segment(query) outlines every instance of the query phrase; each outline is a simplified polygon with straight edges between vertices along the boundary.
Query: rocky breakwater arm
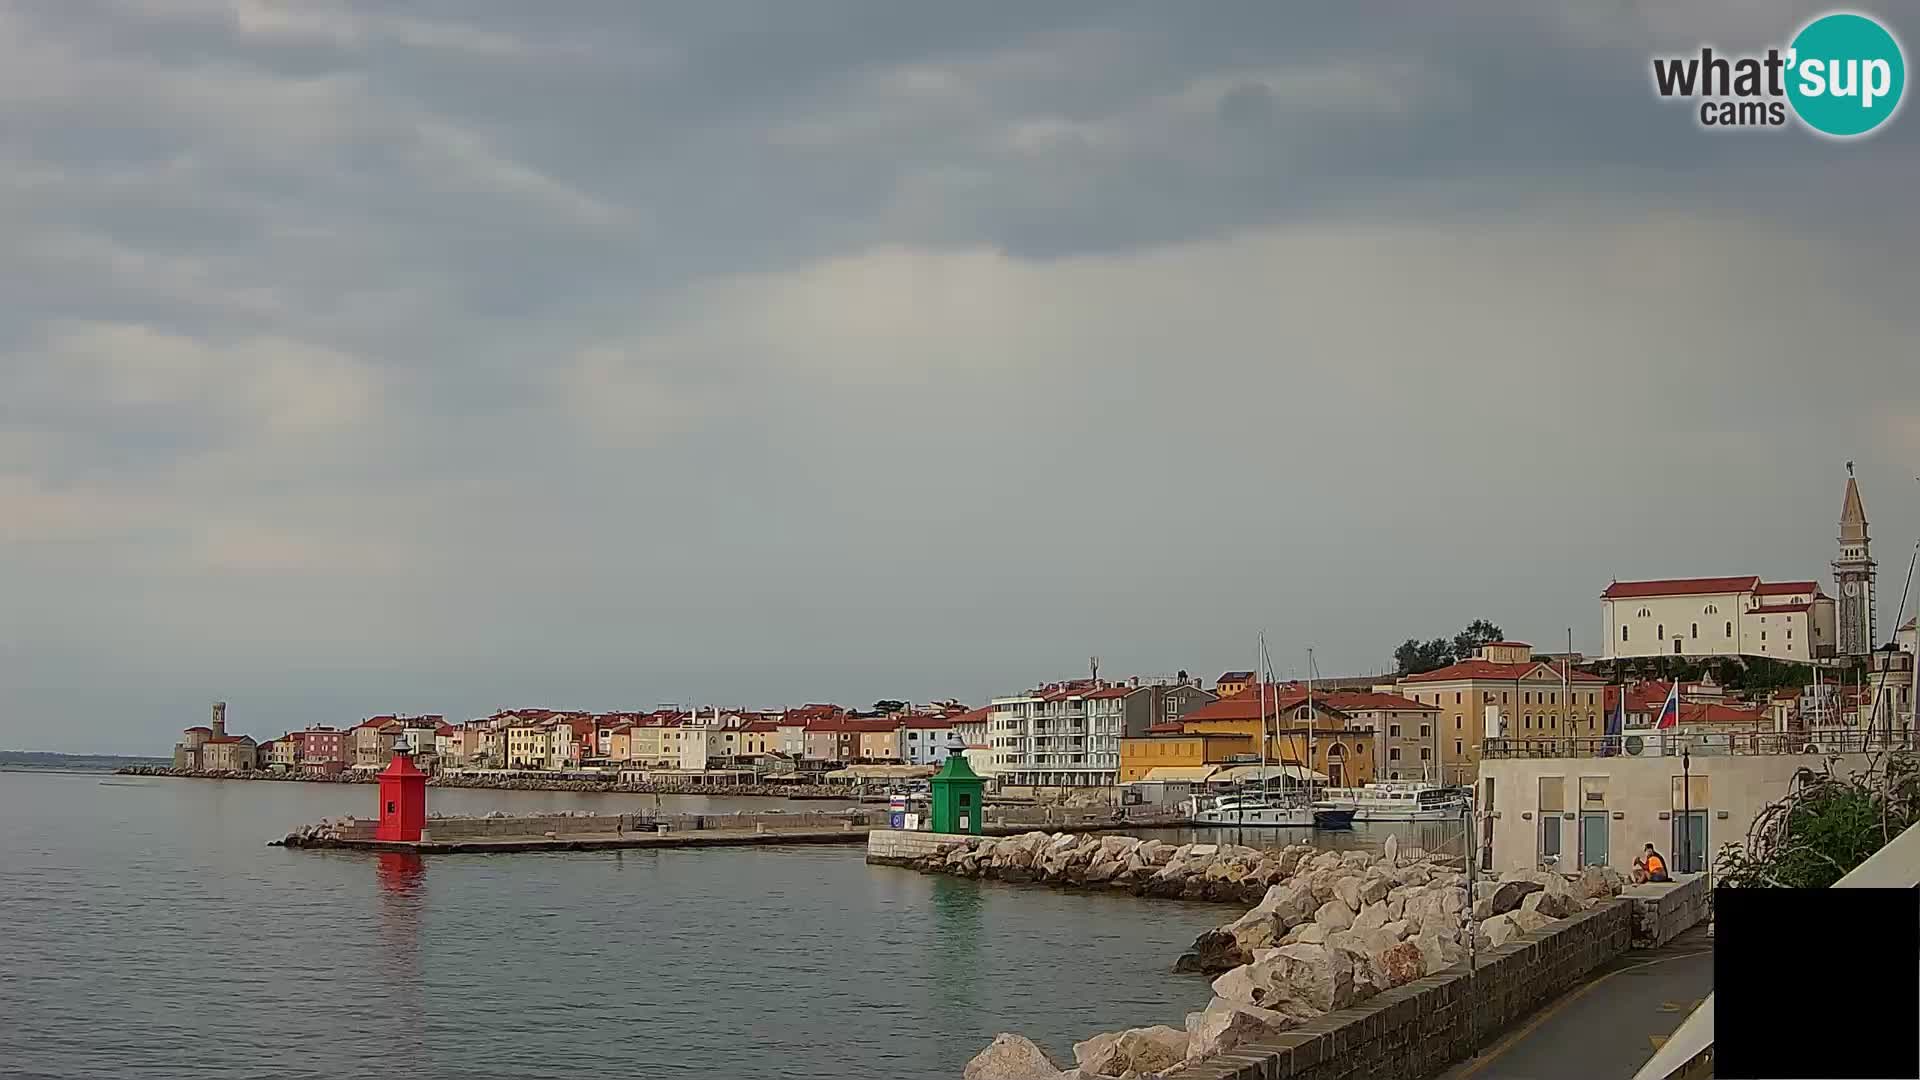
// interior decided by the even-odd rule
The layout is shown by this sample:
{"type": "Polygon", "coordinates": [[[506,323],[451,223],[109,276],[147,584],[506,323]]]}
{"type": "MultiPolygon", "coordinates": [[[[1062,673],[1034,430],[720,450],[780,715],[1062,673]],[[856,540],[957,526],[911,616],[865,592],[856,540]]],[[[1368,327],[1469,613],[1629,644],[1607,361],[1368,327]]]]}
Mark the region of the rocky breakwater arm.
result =
{"type": "Polygon", "coordinates": [[[1168,1077],[1248,1042],[1262,1040],[1465,961],[1470,932],[1483,950],[1552,924],[1620,893],[1625,881],[1611,869],[1594,868],[1575,878],[1545,872],[1524,872],[1476,884],[1471,896],[1459,860],[1415,851],[1401,859],[1391,842],[1385,855],[1289,848],[1279,854],[1290,869],[1283,879],[1267,885],[1258,903],[1242,917],[1201,935],[1175,969],[1215,974],[1207,1007],[1187,1015],[1184,1030],[1158,1026],[1101,1034],[1075,1045],[1075,1066],[1063,1070],[1038,1047],[1018,1035],[1003,1035],[965,1067],[964,1080],[1090,1080],[1101,1077],[1168,1077]]]}
{"type": "Polygon", "coordinates": [[[906,864],[919,871],[1021,883],[1041,883],[1060,887],[1122,890],[1146,897],[1243,903],[1260,900],[1272,885],[1287,879],[1300,860],[1314,852],[1309,846],[1294,846],[1279,851],[1215,844],[1176,844],[1121,835],[1064,834],[1036,831],[1003,838],[973,838],[945,846],[906,864]]]}

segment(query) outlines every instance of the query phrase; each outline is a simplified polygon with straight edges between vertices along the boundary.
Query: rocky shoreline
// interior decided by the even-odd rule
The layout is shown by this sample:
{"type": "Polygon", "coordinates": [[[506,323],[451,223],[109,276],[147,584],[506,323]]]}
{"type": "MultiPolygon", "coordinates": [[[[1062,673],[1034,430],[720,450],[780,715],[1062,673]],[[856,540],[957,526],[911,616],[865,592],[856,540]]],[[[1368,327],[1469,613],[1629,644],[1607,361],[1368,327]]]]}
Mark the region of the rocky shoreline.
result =
{"type": "MultiPolygon", "coordinates": [[[[858,801],[859,791],[846,785],[807,785],[797,791],[790,785],[744,784],[725,785],[658,783],[627,783],[574,779],[497,778],[481,776],[435,776],[426,781],[430,787],[533,791],[558,791],[615,794],[660,794],[747,797],[829,799],[843,798],[858,801]]],[[[172,767],[134,766],[114,770],[121,775],[202,779],[349,784],[370,784],[376,781],[375,773],[348,771],[330,774],[313,771],[214,771],[177,769],[172,767]]]]}
{"type": "Polygon", "coordinates": [[[1612,869],[1593,868],[1576,877],[1530,870],[1472,884],[1459,858],[1411,850],[1403,856],[1391,837],[1382,853],[1325,851],[1297,844],[1275,851],[1210,844],[1174,845],[1131,837],[1029,834],[956,843],[910,864],[923,871],[1070,887],[1122,889],[1137,895],[1196,900],[1256,900],[1246,915],[1200,935],[1174,970],[1215,975],[1207,1007],[1186,1016],[1184,1028],[1158,1025],[1100,1034],[1074,1045],[1074,1066],[1064,1070],[1027,1038],[1005,1032],[964,1067],[964,1080],[1090,1080],[1103,1077],[1174,1077],[1195,1063],[1312,1021],[1466,960],[1469,944],[1486,951],[1619,895],[1625,880],[1612,869]]]}

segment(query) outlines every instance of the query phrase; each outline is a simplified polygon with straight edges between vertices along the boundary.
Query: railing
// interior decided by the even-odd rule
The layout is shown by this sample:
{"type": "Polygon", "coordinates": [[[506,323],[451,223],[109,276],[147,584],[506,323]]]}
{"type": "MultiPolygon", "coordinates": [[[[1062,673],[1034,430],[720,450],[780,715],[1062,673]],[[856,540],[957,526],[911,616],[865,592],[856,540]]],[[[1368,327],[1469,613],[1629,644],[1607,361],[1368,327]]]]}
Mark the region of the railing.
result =
{"type": "Polygon", "coordinates": [[[1749,733],[1745,734],[1687,733],[1670,729],[1652,734],[1600,737],[1524,738],[1497,737],[1484,740],[1481,755],[1483,759],[1586,758],[1613,757],[1679,757],[1684,751],[1696,756],[1748,756],[1848,754],[1916,749],[1912,732],[1875,729],[1810,733],[1749,733]]]}

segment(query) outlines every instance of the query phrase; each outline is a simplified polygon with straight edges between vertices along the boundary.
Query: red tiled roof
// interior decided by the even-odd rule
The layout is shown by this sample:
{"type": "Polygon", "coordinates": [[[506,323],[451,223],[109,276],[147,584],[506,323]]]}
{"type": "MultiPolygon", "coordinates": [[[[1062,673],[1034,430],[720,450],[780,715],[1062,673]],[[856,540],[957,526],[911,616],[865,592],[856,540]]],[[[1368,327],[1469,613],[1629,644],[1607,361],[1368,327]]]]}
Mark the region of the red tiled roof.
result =
{"type": "Polygon", "coordinates": [[[953,720],[947,718],[931,717],[919,717],[906,720],[904,725],[906,728],[921,730],[950,730],[953,726],[953,720]]]}
{"type": "MultiPolygon", "coordinates": [[[[1472,679],[1496,681],[1515,681],[1525,677],[1537,669],[1545,669],[1558,679],[1563,669],[1555,663],[1529,661],[1510,663],[1499,663],[1477,659],[1459,662],[1433,671],[1404,677],[1401,681],[1412,683],[1446,682],[1472,679]]],[[[1584,684],[1606,682],[1602,677],[1574,669],[1568,676],[1570,682],[1584,684]]]]}
{"type": "Polygon", "coordinates": [[[207,740],[207,744],[236,744],[244,741],[249,742],[254,742],[251,736],[244,735],[230,736],[219,736],[213,737],[207,740]]]}
{"type": "Polygon", "coordinates": [[[436,730],[436,736],[442,735],[451,736],[455,734],[457,730],[454,725],[442,723],[436,730]]]}
{"type": "Polygon", "coordinates": [[[1137,691],[1140,687],[1134,686],[1110,686],[1086,693],[1084,697],[1088,699],[1104,699],[1123,698],[1137,691]]]}
{"type": "Polygon", "coordinates": [[[1762,582],[1754,591],[1760,595],[1788,595],[1804,593],[1812,595],[1818,594],[1819,587],[1816,581],[1796,581],[1794,582],[1762,582]]]}
{"type": "Polygon", "coordinates": [[[1741,592],[1754,590],[1761,582],[1757,575],[1730,577],[1671,579],[1641,581],[1615,581],[1601,594],[1603,599],[1614,599],[1741,592]]]}
{"type": "Polygon", "coordinates": [[[770,733],[777,732],[781,726],[778,722],[761,720],[748,723],[742,730],[749,732],[770,733]]]}
{"type": "Polygon", "coordinates": [[[949,717],[950,721],[955,724],[977,722],[987,720],[993,711],[989,706],[960,713],[949,717]]]}
{"type": "Polygon", "coordinates": [[[183,733],[196,732],[205,732],[211,735],[212,731],[210,727],[203,725],[197,725],[183,729],[183,733]]]}
{"type": "Polygon", "coordinates": [[[1165,721],[1148,726],[1149,734],[1183,734],[1185,729],[1182,723],[1178,721],[1165,721]]]}
{"type": "Polygon", "coordinates": [[[1229,671],[1222,674],[1216,682],[1228,682],[1232,683],[1251,682],[1255,673],[1251,671],[1229,671]]]}
{"type": "Polygon", "coordinates": [[[1364,691],[1331,691],[1325,694],[1324,699],[1330,706],[1349,712],[1368,710],[1397,710],[1439,712],[1438,706],[1432,704],[1417,702],[1395,694],[1364,691]]]}
{"type": "Polygon", "coordinates": [[[1802,602],[1800,603],[1772,604],[1764,605],[1752,609],[1752,613],[1765,614],[1807,612],[1812,608],[1812,603],[1802,602]]]}
{"type": "MultiPolygon", "coordinates": [[[[1238,694],[1208,703],[1184,715],[1183,722],[1219,720],[1248,720],[1261,718],[1261,689],[1259,683],[1238,694]]],[[[1272,718],[1304,704],[1308,695],[1302,688],[1274,687],[1267,692],[1265,716],[1272,718]]],[[[1316,709],[1340,715],[1340,707],[1330,705],[1322,694],[1314,694],[1316,709]]]]}

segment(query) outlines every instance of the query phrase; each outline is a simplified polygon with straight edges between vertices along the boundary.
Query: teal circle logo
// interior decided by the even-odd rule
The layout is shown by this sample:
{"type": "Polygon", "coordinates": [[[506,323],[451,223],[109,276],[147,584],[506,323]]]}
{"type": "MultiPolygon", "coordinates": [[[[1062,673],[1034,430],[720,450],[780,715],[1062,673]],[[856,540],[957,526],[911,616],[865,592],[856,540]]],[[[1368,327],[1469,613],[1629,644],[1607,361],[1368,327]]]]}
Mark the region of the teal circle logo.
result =
{"type": "Polygon", "coordinates": [[[1801,29],[1791,42],[1787,95],[1796,114],[1808,126],[1825,135],[1844,138],[1866,134],[1883,124],[1898,108],[1904,89],[1904,61],[1900,46],[1891,33],[1874,19],[1854,13],[1833,13],[1814,20],[1801,29]]]}

